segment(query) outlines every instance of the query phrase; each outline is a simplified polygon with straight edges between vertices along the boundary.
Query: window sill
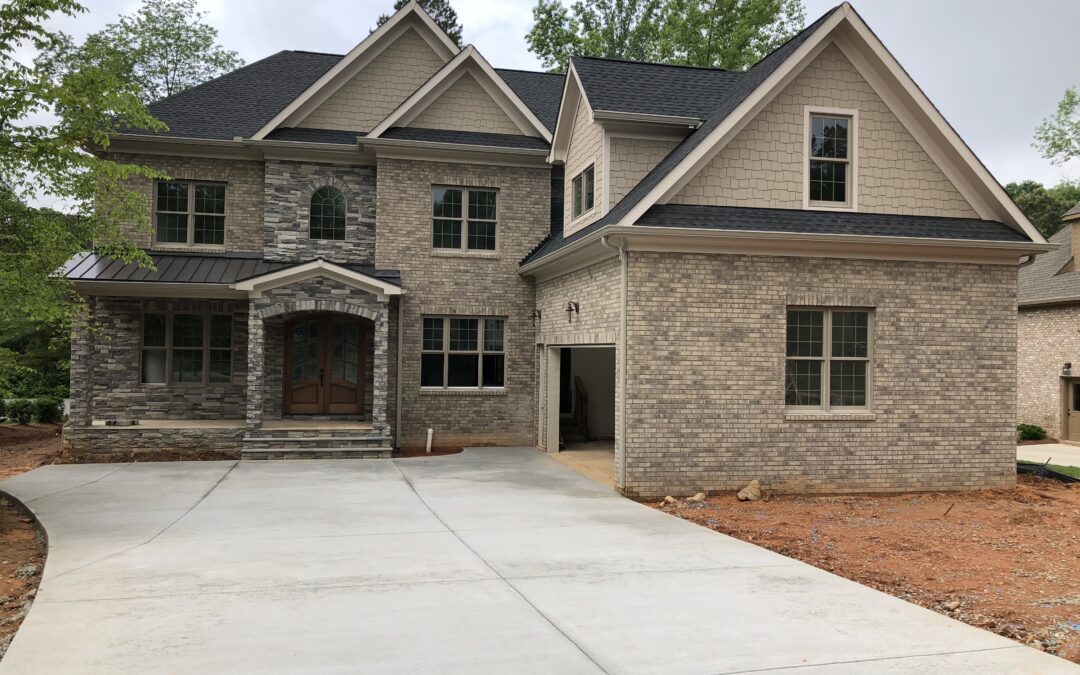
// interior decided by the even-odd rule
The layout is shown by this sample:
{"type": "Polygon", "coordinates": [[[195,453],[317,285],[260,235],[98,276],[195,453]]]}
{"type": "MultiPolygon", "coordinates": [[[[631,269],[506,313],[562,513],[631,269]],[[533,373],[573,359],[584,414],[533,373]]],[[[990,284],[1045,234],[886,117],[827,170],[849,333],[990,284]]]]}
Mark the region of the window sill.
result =
{"type": "Polygon", "coordinates": [[[808,410],[804,411],[786,410],[785,415],[785,421],[811,421],[834,422],[857,421],[875,421],[876,417],[875,413],[867,411],[828,411],[822,410],[818,411],[808,410]]]}
{"type": "Polygon", "coordinates": [[[854,212],[857,210],[855,206],[849,203],[812,202],[806,204],[805,208],[809,210],[835,211],[844,212],[854,212]]]}
{"type": "Polygon", "coordinates": [[[198,253],[202,252],[213,253],[220,253],[227,250],[227,244],[218,245],[200,244],[171,244],[154,242],[149,249],[152,251],[160,251],[179,252],[198,253]]]}
{"type": "Polygon", "coordinates": [[[506,388],[487,388],[483,389],[469,388],[421,388],[419,392],[421,396],[455,395],[468,396],[503,396],[507,394],[506,388]]]}
{"type": "Polygon", "coordinates": [[[476,258],[483,259],[497,259],[500,257],[498,251],[472,251],[452,249],[432,249],[431,254],[434,257],[476,258]]]}

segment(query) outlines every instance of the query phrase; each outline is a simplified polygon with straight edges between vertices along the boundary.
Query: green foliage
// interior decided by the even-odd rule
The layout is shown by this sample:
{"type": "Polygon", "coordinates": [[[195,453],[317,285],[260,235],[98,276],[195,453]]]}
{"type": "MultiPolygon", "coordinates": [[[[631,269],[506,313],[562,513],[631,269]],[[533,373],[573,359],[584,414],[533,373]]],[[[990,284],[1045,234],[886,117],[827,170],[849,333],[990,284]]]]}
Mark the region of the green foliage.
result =
{"type": "Polygon", "coordinates": [[[1080,202],[1080,183],[1063,182],[1049,189],[1036,181],[1028,180],[1019,183],[1015,182],[1006,185],[1005,190],[1031,222],[1046,237],[1050,237],[1064,226],[1061,219],[1065,213],[1080,202]]]}
{"type": "Polygon", "coordinates": [[[544,67],[560,73],[565,70],[571,55],[584,55],[731,69],[742,69],[751,65],[795,34],[804,24],[805,14],[801,0],[578,0],[567,6],[560,0],[538,0],[533,10],[534,26],[526,36],[530,51],[540,57],[544,67]]]}
{"type": "Polygon", "coordinates": [[[41,397],[33,400],[34,417],[39,423],[52,424],[62,421],[63,413],[60,399],[49,397],[41,397]]]}
{"type": "Polygon", "coordinates": [[[1041,151],[1044,157],[1057,164],[1062,164],[1070,159],[1080,157],[1080,92],[1074,87],[1070,87],[1066,91],[1054,114],[1042,122],[1036,129],[1034,147],[1041,151]]]}
{"type": "Polygon", "coordinates": [[[44,396],[63,398],[68,396],[70,352],[70,332],[60,324],[8,319],[0,321],[0,397],[14,398],[44,396]]]}
{"type": "Polygon", "coordinates": [[[9,419],[18,424],[29,424],[33,418],[34,408],[33,401],[26,399],[17,399],[7,403],[7,412],[9,419]]]}
{"type": "Polygon", "coordinates": [[[5,398],[0,397],[0,420],[3,420],[7,418],[7,402],[5,398]]]}
{"type": "Polygon", "coordinates": [[[1030,424],[1017,424],[1017,438],[1019,441],[1030,440],[1042,440],[1047,437],[1047,433],[1041,426],[1030,424]]]}
{"type": "MultiPolygon", "coordinates": [[[[420,5],[444,31],[459,48],[464,46],[462,42],[462,37],[463,28],[455,11],[448,0],[419,0],[420,5]]],[[[395,12],[405,6],[411,0],[396,0],[394,4],[395,12]]],[[[385,13],[378,18],[377,26],[381,26],[392,16],[385,13]]]]}

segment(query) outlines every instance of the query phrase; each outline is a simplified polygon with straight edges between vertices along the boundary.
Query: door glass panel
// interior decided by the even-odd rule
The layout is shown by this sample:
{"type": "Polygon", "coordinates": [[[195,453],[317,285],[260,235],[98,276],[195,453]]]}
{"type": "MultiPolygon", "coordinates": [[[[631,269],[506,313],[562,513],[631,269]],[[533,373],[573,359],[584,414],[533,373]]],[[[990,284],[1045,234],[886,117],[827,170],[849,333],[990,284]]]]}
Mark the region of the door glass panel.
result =
{"type": "Polygon", "coordinates": [[[356,384],[358,380],[358,355],[359,325],[355,322],[335,322],[332,329],[331,366],[331,372],[334,379],[346,381],[351,384],[356,384]]]}
{"type": "Polygon", "coordinates": [[[1074,411],[1080,411],[1080,382],[1072,384],[1072,402],[1071,409],[1074,411]]]}
{"type": "Polygon", "coordinates": [[[290,342],[291,361],[290,365],[293,383],[308,382],[314,380],[318,377],[319,324],[315,321],[308,321],[294,325],[289,336],[290,342]]]}

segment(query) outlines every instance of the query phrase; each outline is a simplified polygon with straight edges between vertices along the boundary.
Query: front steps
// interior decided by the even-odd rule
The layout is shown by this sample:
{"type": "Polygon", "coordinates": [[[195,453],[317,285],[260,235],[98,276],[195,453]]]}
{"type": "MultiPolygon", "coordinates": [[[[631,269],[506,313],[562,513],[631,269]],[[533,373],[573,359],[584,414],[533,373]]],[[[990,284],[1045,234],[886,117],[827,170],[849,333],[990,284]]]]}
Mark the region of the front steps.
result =
{"type": "Polygon", "coordinates": [[[371,432],[370,428],[330,429],[321,428],[301,429],[269,428],[248,434],[242,439],[241,460],[297,459],[391,458],[393,450],[390,437],[377,435],[371,432]]]}

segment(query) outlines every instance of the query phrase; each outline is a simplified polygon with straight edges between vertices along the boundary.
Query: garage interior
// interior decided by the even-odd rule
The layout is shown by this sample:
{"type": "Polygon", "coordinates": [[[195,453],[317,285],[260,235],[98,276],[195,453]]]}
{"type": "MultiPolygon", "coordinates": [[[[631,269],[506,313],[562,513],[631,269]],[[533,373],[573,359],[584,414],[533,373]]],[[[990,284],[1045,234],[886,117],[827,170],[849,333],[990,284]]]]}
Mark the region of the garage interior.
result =
{"type": "Polygon", "coordinates": [[[615,417],[615,348],[611,346],[562,347],[559,363],[559,420],[560,450],[558,459],[599,481],[614,487],[615,417]]]}

